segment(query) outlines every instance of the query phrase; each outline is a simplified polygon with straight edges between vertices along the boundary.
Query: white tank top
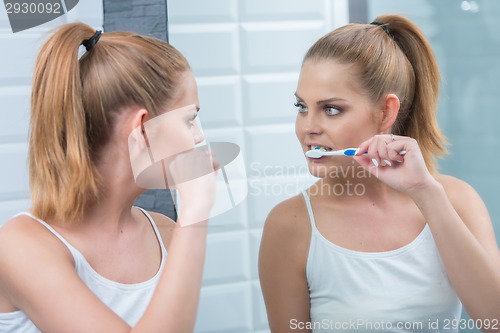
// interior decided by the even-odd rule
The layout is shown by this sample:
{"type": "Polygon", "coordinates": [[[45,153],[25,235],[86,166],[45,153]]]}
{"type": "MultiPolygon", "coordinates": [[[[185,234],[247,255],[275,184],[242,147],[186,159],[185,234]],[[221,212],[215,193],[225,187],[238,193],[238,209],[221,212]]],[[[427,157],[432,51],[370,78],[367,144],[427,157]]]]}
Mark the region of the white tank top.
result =
{"type": "Polygon", "coordinates": [[[412,242],[395,250],[383,252],[363,252],[350,250],[339,246],[326,239],[317,228],[308,194],[303,192],[312,228],[312,232],[306,268],[306,274],[310,295],[310,311],[312,332],[441,332],[451,333],[459,331],[453,328],[453,320],[460,320],[462,305],[450,283],[428,225],[422,231],[412,242]]]}
{"type": "MultiPolygon", "coordinates": [[[[28,216],[39,222],[43,225],[66,245],[74,259],[76,272],[85,284],[94,292],[96,296],[119,316],[131,326],[134,326],[142,316],[151,298],[165,264],[166,257],[167,253],[158,230],[151,216],[145,211],[141,209],[149,220],[153,228],[161,248],[161,262],[160,267],[155,276],[148,280],[140,283],[132,284],[124,284],[113,281],[106,278],[97,273],[90,265],[82,254],[75,248],[67,242],[64,238],[47,223],[37,218],[27,211],[19,214],[28,216]]],[[[38,329],[22,311],[17,311],[6,313],[0,313],[0,333],[41,333],[38,329]]]]}

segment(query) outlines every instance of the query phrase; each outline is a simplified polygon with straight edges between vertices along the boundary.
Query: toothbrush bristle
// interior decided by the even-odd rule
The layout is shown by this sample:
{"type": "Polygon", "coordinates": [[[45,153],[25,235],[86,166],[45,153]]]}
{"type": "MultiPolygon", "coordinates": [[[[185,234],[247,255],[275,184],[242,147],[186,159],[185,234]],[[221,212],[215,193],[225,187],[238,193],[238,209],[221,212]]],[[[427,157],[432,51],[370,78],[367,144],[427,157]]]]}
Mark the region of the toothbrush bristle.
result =
{"type": "Polygon", "coordinates": [[[322,157],[323,155],[323,153],[321,151],[312,149],[314,150],[310,150],[305,153],[306,156],[312,158],[316,159],[322,157]]]}

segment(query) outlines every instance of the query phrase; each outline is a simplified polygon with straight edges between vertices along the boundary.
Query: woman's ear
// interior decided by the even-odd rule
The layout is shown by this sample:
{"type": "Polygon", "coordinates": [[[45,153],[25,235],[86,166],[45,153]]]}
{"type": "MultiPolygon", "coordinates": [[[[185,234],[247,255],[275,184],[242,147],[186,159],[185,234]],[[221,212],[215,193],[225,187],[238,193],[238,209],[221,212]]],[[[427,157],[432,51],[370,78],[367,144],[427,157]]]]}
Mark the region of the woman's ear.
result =
{"type": "Polygon", "coordinates": [[[380,133],[389,133],[391,128],[395,122],[397,118],[399,112],[400,106],[400,101],[398,97],[394,94],[388,94],[385,99],[383,106],[383,114],[380,126],[380,133]]]}
{"type": "Polygon", "coordinates": [[[149,119],[149,115],[148,111],[144,108],[137,108],[132,111],[132,115],[129,119],[129,123],[131,128],[129,130],[131,131],[138,127],[142,127],[144,122],[145,122],[149,119]]]}

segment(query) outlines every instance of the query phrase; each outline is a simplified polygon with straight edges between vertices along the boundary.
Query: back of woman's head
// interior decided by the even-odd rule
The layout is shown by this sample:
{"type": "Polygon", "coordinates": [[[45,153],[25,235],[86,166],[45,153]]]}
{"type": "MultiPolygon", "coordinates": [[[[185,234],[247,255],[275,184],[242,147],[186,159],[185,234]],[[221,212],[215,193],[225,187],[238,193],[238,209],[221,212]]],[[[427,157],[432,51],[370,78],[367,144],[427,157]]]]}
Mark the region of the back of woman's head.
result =
{"type": "Polygon", "coordinates": [[[98,199],[101,191],[101,181],[96,166],[101,148],[108,142],[116,116],[126,108],[135,106],[144,107],[152,116],[158,115],[180,92],[177,84],[181,74],[190,69],[186,59],[173,47],[157,39],[126,32],[113,32],[102,34],[98,42],[78,60],[79,46],[95,34],[95,30],[81,22],[61,26],[43,45],[36,62],[32,91],[29,159],[33,212],[42,219],[51,219],[63,222],[72,222],[80,219],[86,207],[98,199]]]}
{"type": "Polygon", "coordinates": [[[388,94],[393,93],[397,95],[401,103],[398,116],[392,128],[392,134],[407,136],[417,139],[428,168],[431,172],[435,172],[435,164],[434,157],[445,153],[445,140],[437,124],[436,113],[438,100],[439,74],[437,63],[429,43],[417,26],[407,19],[398,15],[384,15],[376,18],[372,24],[350,24],[337,29],[319,39],[307,52],[304,61],[334,60],[340,63],[354,64],[357,74],[355,78],[374,103],[381,102],[388,94]]]}

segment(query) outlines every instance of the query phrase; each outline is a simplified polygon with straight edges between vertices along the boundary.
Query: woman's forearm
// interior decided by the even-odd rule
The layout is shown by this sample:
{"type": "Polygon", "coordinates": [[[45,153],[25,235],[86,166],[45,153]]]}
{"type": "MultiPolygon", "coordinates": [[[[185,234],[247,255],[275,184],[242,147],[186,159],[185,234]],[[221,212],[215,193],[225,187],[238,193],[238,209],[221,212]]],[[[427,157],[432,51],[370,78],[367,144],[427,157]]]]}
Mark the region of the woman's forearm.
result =
{"type": "Polygon", "coordinates": [[[448,275],[452,284],[465,307],[472,317],[478,319],[500,319],[500,266],[499,257],[488,252],[479,242],[455,210],[442,185],[437,182],[432,182],[410,194],[424,216],[431,230],[448,275]]]}
{"type": "MultiPolygon", "coordinates": [[[[203,221],[184,227],[176,227],[173,234],[165,267],[149,306],[141,319],[131,332],[146,332],[150,333],[161,332],[177,332],[181,333],[193,331],[199,302],[206,248],[207,222],[203,221]]],[[[190,215],[180,213],[178,222],[190,220],[190,215]]]]}

